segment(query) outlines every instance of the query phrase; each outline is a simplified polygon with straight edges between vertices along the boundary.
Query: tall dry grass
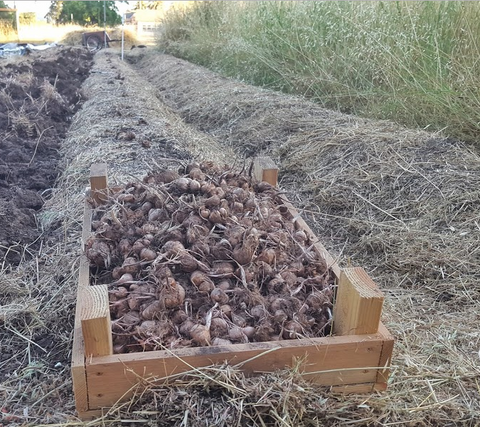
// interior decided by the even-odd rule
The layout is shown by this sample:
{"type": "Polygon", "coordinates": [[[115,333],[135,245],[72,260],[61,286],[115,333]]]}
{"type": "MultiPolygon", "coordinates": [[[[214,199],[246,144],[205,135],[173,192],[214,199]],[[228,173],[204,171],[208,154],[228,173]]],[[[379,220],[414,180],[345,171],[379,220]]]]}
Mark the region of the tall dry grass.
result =
{"type": "Polygon", "coordinates": [[[38,21],[29,25],[20,25],[19,32],[10,25],[0,23],[0,43],[15,42],[43,43],[48,42],[60,42],[68,33],[76,31],[85,31],[85,28],[77,25],[54,25],[38,21]]]}
{"type": "Polygon", "coordinates": [[[251,83],[310,97],[326,107],[370,117],[395,120],[406,125],[444,131],[447,135],[469,141],[479,141],[480,131],[480,7],[479,2],[447,1],[438,2],[420,1],[412,2],[320,1],[236,2],[218,1],[212,2],[195,2],[192,8],[172,9],[166,14],[158,45],[167,52],[251,83]]]}
{"type": "MultiPolygon", "coordinates": [[[[92,31],[103,31],[103,27],[86,27],[68,24],[64,25],[54,25],[43,22],[38,22],[28,25],[21,25],[18,33],[11,25],[3,24],[0,20],[0,43],[15,42],[32,43],[39,44],[47,42],[57,42],[61,44],[73,46],[82,44],[82,33],[92,31]]],[[[125,46],[128,48],[135,44],[139,43],[133,31],[126,28],[124,34],[125,46]]],[[[116,27],[112,28],[107,28],[107,32],[112,40],[121,40],[121,27],[116,27]]],[[[111,43],[113,47],[120,47],[120,41],[111,43]]]]}

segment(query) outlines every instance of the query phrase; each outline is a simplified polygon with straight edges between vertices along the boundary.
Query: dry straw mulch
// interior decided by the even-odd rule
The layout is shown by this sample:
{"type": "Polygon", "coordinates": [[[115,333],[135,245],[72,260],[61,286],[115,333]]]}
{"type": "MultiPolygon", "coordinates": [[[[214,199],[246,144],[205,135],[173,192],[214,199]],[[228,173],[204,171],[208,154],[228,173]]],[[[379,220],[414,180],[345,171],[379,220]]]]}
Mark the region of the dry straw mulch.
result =
{"type": "Polygon", "coordinates": [[[389,122],[372,121],[328,111],[302,99],[260,89],[221,77],[205,69],[166,55],[136,55],[131,62],[157,86],[157,95],[187,121],[229,145],[242,155],[271,154],[281,169],[281,185],[289,191],[289,197],[299,206],[321,239],[343,265],[355,264],[365,267],[387,295],[384,320],[397,339],[391,384],[388,392],[377,396],[350,398],[349,403],[367,401],[365,413],[345,416],[353,421],[363,418],[385,424],[396,422],[415,423],[474,422],[480,411],[478,386],[480,337],[479,328],[479,305],[480,287],[478,283],[479,255],[480,159],[477,152],[461,143],[422,131],[409,130],[389,122]]]}
{"type": "Polygon", "coordinates": [[[480,158],[465,146],[424,132],[409,131],[387,122],[373,122],[324,110],[305,100],[266,91],[223,78],[186,62],[154,52],[144,57],[132,55],[133,68],[119,61],[117,56],[102,51],[96,55],[94,70],[83,86],[89,99],[76,115],[62,150],[64,171],[47,206],[42,210],[42,226],[49,238],[39,255],[9,274],[0,273],[1,292],[9,292],[9,304],[3,305],[1,350],[12,354],[5,364],[14,373],[0,380],[0,400],[12,416],[8,421],[11,425],[82,425],[75,420],[69,368],[83,201],[90,165],[98,160],[108,162],[111,182],[123,182],[159,166],[175,166],[192,158],[243,164],[245,156],[261,153],[272,155],[282,170],[281,185],[327,247],[343,263],[364,266],[387,295],[383,320],[397,339],[390,386],[384,394],[337,396],[303,381],[296,370],[246,379],[236,367],[209,367],[170,379],[168,388],[152,383],[132,401],[114,408],[101,419],[84,425],[278,425],[474,425],[480,417],[479,374],[480,320],[477,252],[480,222],[477,218],[480,158]],[[56,338],[55,350],[43,352],[36,338],[42,335],[56,338]]]}

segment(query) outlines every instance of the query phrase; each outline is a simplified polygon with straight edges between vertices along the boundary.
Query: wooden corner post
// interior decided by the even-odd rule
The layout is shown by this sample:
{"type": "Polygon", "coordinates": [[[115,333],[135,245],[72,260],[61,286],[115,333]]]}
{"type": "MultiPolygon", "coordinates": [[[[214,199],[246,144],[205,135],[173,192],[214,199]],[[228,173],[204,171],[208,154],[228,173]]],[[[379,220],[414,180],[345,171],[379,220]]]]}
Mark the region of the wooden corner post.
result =
{"type": "Polygon", "coordinates": [[[90,179],[91,195],[94,200],[99,204],[107,200],[107,189],[108,185],[107,178],[107,163],[99,163],[91,165],[90,174],[90,179]]]}
{"type": "Polygon", "coordinates": [[[253,167],[253,175],[255,179],[259,182],[263,181],[267,182],[273,186],[277,186],[278,182],[278,168],[270,157],[258,157],[254,160],[253,167]]]}
{"type": "Polygon", "coordinates": [[[346,268],[341,271],[334,311],[334,321],[333,326],[335,334],[340,336],[349,335],[376,334],[379,328],[384,298],[383,294],[376,285],[363,268],[346,268]]]}
{"type": "Polygon", "coordinates": [[[107,285],[96,285],[84,288],[81,294],[81,323],[86,357],[104,356],[113,354],[111,323],[109,306],[107,285]]]}

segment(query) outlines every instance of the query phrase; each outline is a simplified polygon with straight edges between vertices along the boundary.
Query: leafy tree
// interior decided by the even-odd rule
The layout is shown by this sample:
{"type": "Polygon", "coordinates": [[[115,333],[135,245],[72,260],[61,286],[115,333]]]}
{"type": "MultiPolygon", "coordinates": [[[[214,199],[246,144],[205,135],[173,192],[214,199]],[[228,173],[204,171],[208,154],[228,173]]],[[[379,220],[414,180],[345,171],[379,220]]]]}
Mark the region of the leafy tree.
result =
{"type": "MultiPolygon", "coordinates": [[[[2,21],[2,23],[8,27],[15,28],[16,26],[15,12],[9,12],[3,11],[1,12],[0,13],[0,21],[2,21]]],[[[6,5],[4,1],[0,1],[0,8],[11,9],[8,5],[6,5]]]]}
{"type": "Polygon", "coordinates": [[[106,6],[106,21],[107,25],[112,26],[117,25],[121,23],[121,19],[114,1],[51,1],[50,10],[46,16],[48,20],[52,21],[58,24],[71,23],[75,23],[81,25],[101,25],[104,21],[104,2],[106,6]]]}
{"type": "Polygon", "coordinates": [[[36,16],[35,12],[25,12],[19,14],[19,20],[21,25],[30,25],[35,23],[36,21],[36,16]]]}
{"type": "Polygon", "coordinates": [[[64,1],[51,1],[50,8],[49,6],[49,11],[45,16],[45,17],[49,23],[57,23],[59,19],[61,11],[62,11],[64,1]]]}
{"type": "Polygon", "coordinates": [[[163,1],[137,1],[136,6],[135,4],[134,10],[141,10],[146,9],[155,10],[162,9],[163,5],[162,6],[163,1]]]}

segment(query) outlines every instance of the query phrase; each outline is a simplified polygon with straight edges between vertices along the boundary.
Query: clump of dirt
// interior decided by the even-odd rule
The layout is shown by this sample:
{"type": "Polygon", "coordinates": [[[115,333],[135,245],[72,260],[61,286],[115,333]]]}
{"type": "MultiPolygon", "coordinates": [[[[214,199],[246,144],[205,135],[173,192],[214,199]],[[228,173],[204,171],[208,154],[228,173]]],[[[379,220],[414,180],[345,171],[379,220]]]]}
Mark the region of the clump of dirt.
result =
{"type": "Polygon", "coordinates": [[[25,247],[35,242],[41,231],[35,214],[43,205],[44,201],[49,195],[59,172],[58,163],[60,145],[70,124],[72,116],[78,109],[83,99],[80,88],[82,83],[88,75],[92,64],[92,56],[86,50],[71,48],[55,48],[55,52],[46,52],[42,55],[34,55],[26,61],[11,61],[0,67],[0,148],[2,155],[0,161],[0,258],[5,258],[11,263],[18,263],[24,254],[25,247]]]}

